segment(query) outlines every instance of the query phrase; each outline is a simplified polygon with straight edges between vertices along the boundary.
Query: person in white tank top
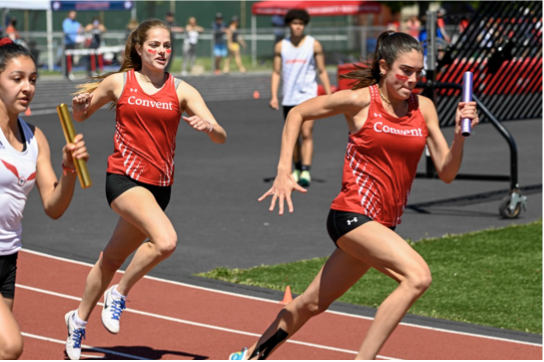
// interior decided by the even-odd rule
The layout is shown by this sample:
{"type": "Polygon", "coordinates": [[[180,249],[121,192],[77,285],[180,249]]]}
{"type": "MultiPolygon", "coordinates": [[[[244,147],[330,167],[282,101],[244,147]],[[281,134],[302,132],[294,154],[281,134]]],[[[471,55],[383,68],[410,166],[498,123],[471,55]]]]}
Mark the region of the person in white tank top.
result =
{"type": "Polygon", "coordinates": [[[40,129],[27,123],[17,116],[26,111],[34,95],[37,77],[36,65],[27,49],[14,43],[8,38],[2,38],[0,42],[0,291],[3,301],[0,299],[0,359],[17,359],[22,352],[23,340],[17,323],[11,312],[13,306],[16,275],[16,266],[17,254],[21,247],[22,219],[27,197],[33,186],[37,184],[46,214],[54,219],[59,218],[67,209],[71,201],[76,181],[76,177],[73,157],[87,160],[88,156],[82,135],[76,136],[74,144],[69,144],[64,147],[62,156],[63,174],[59,181],[52,167],[48,142],[40,129]]]}
{"type": "Polygon", "coordinates": [[[196,58],[196,47],[198,40],[199,34],[205,30],[202,27],[197,25],[196,17],[190,17],[187,24],[185,28],[185,38],[183,48],[183,62],[181,75],[186,77],[187,73],[187,66],[190,62],[191,66],[191,70],[193,70],[196,58]]]}
{"type": "MultiPolygon", "coordinates": [[[[290,28],[290,37],[279,42],[275,46],[274,63],[271,84],[272,97],[269,106],[274,109],[279,109],[279,102],[277,96],[280,80],[283,79],[283,96],[282,103],[285,119],[292,108],[308,100],[317,96],[316,74],[318,75],[327,95],[331,95],[330,82],[325,67],[325,61],[322,46],[315,38],[304,34],[305,26],[309,23],[310,17],[306,10],[292,9],[285,16],[285,24],[290,28]]],[[[297,140],[293,156],[294,168],[292,175],[296,182],[305,187],[309,186],[311,180],[310,171],[313,155],[313,121],[304,123],[301,132],[301,140],[297,140]]]]}

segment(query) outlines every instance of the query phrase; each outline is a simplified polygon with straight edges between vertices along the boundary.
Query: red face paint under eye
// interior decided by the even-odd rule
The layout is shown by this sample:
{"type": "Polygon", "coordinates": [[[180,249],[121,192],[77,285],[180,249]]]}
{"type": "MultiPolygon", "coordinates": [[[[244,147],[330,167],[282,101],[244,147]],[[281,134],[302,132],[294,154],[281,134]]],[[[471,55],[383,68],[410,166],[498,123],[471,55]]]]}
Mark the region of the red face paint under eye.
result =
{"type": "Polygon", "coordinates": [[[166,53],[170,53],[169,54],[173,51],[170,49],[166,49],[166,53]]]}
{"type": "Polygon", "coordinates": [[[149,52],[153,54],[157,52],[157,50],[152,49],[148,49],[148,53],[149,52]]]}
{"type": "Polygon", "coordinates": [[[407,81],[409,77],[402,75],[396,74],[395,76],[398,80],[403,82],[407,81]]]}

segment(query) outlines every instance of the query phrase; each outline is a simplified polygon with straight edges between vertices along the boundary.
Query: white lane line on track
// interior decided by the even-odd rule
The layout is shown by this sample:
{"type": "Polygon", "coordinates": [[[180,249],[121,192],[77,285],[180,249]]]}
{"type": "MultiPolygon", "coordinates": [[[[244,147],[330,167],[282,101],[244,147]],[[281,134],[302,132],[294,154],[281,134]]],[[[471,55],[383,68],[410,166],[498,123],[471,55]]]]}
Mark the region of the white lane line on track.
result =
{"type": "MultiPolygon", "coordinates": [[[[133,309],[126,309],[126,312],[136,314],[168,321],[204,328],[220,331],[259,338],[261,335],[259,334],[221,327],[207,324],[190,321],[182,319],[165,316],[153,313],[146,312],[133,309]]],[[[309,343],[290,339],[285,342],[288,343],[302,345],[308,347],[321,349],[356,355],[359,352],[350,350],[309,343]]],[[[19,284],[16,284],[16,287],[57,297],[68,299],[80,302],[81,298],[32,287],[19,284]]],[[[378,358],[390,360],[398,360],[398,358],[387,357],[379,355],[378,358]]],[[[98,305],[102,305],[104,304],[99,302],[98,305]]]]}
{"type": "MultiPolygon", "coordinates": [[[[503,338],[450,330],[439,328],[425,326],[409,323],[401,322],[400,325],[415,328],[465,336],[480,338],[525,345],[541,347],[543,344],[520,341],[511,339],[503,338]]],[[[277,304],[278,301],[255,297],[212,289],[183,283],[145,275],[143,278],[165,283],[215,293],[227,295],[241,298],[277,304]]],[[[55,256],[23,248],[21,251],[40,256],[52,259],[89,267],[95,266],[92,264],[55,256]]],[[[374,318],[329,310],[325,312],[343,316],[372,321],[374,318]]],[[[118,272],[122,274],[125,272],[120,269],[118,272]]]]}
{"type": "MultiPolygon", "coordinates": [[[[106,354],[115,355],[121,357],[139,360],[147,360],[147,358],[137,356],[119,352],[113,351],[106,349],[99,348],[86,345],[82,345],[82,348],[102,353],[106,354]]],[[[24,332],[20,333],[26,337],[45,341],[65,345],[66,341],[51,338],[37,335],[24,332]]],[[[102,359],[105,358],[101,356],[97,357],[98,356],[84,355],[82,353],[81,357],[94,358],[98,358],[102,359]]]]}

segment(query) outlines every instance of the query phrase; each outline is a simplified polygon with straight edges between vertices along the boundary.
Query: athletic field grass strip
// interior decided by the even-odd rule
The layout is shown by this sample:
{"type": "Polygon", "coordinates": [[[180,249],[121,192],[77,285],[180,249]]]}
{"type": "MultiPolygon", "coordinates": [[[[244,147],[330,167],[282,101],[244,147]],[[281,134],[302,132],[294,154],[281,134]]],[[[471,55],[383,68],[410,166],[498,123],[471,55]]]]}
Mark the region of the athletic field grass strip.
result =
{"type": "MultiPolygon", "coordinates": [[[[427,292],[409,310],[410,314],[464,322],[532,333],[542,334],[542,220],[524,225],[515,225],[498,229],[491,229],[459,235],[447,235],[441,238],[424,239],[410,244],[428,262],[433,278],[433,283],[427,292]]],[[[198,276],[226,281],[232,283],[256,286],[283,291],[288,284],[295,294],[302,294],[325,262],[327,258],[315,258],[296,262],[269,266],[263,265],[247,269],[236,269],[218,268],[198,276]]],[[[380,304],[396,287],[396,282],[372,269],[339,300],[343,302],[377,308],[380,304]]]]}

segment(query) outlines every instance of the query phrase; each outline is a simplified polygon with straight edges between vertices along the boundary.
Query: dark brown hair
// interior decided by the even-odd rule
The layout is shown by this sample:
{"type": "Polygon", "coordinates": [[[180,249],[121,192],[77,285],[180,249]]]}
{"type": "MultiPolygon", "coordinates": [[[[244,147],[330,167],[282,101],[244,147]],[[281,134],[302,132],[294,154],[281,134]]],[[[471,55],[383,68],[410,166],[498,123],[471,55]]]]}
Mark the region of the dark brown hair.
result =
{"type": "Polygon", "coordinates": [[[370,86],[378,83],[381,77],[379,63],[382,58],[390,68],[400,53],[408,52],[415,50],[423,54],[423,49],[419,42],[412,36],[403,32],[385,31],[378,38],[376,48],[367,61],[362,64],[353,64],[356,69],[340,77],[355,80],[351,85],[353,90],[370,86]]]}
{"type": "Polygon", "coordinates": [[[26,56],[35,61],[30,52],[27,48],[22,46],[23,45],[16,44],[8,38],[2,38],[2,44],[0,47],[0,73],[4,71],[8,62],[15,58],[22,56],[26,56]]]}
{"type": "Polygon", "coordinates": [[[310,16],[306,10],[302,9],[293,9],[288,11],[284,17],[284,24],[289,25],[294,19],[303,21],[304,25],[308,24],[310,20],[310,16]]]}
{"type": "MultiPolygon", "coordinates": [[[[158,19],[150,19],[152,20],[147,20],[141,23],[129,36],[126,43],[124,59],[120,69],[116,72],[111,72],[91,78],[95,81],[93,81],[83,84],[77,86],[78,91],[73,94],[91,93],[94,92],[101,82],[104,79],[113,74],[126,72],[131,69],[138,70],[142,69],[142,60],[136,49],[136,44],[138,44],[142,47],[147,38],[149,30],[156,28],[162,28],[167,29],[170,33],[170,28],[162,21],[158,19]]],[[[114,103],[111,107],[115,107],[114,103]]]]}

